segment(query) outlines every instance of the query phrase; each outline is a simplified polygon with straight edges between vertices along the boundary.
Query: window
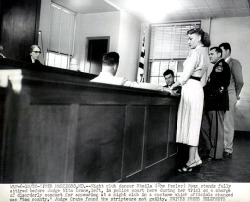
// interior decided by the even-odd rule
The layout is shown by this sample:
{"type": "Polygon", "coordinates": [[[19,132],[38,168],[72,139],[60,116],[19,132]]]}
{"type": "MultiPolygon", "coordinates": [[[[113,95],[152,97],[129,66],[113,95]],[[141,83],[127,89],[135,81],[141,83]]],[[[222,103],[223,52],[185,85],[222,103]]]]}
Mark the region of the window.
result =
{"type": "Polygon", "coordinates": [[[75,13],[72,12],[60,6],[53,3],[51,5],[51,12],[50,29],[49,48],[46,56],[47,56],[46,64],[50,66],[53,66],[61,68],[69,69],[70,61],[73,54],[73,46],[75,31],[75,13]]]}
{"type": "Polygon", "coordinates": [[[182,66],[183,62],[188,55],[190,50],[187,44],[188,38],[187,34],[186,34],[188,30],[194,27],[200,27],[200,22],[192,22],[188,23],[163,24],[151,25],[151,33],[149,55],[149,77],[150,83],[165,85],[165,81],[162,73],[168,69],[172,69],[175,75],[175,81],[179,77],[182,71],[182,66]]]}
{"type": "Polygon", "coordinates": [[[48,51],[50,52],[47,52],[47,57],[46,55],[47,61],[47,63],[45,63],[49,66],[52,66],[61,68],[65,69],[69,69],[70,61],[71,59],[69,55],[65,55],[57,53],[52,52],[48,51]]]}

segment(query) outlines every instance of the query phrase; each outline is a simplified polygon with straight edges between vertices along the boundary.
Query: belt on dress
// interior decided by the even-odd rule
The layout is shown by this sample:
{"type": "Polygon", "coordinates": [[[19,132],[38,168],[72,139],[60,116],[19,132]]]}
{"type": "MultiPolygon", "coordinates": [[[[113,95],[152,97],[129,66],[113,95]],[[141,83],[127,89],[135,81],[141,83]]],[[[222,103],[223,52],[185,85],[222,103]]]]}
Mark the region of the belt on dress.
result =
{"type": "Polygon", "coordinates": [[[199,81],[202,79],[199,77],[191,76],[190,79],[193,79],[199,81]]]}

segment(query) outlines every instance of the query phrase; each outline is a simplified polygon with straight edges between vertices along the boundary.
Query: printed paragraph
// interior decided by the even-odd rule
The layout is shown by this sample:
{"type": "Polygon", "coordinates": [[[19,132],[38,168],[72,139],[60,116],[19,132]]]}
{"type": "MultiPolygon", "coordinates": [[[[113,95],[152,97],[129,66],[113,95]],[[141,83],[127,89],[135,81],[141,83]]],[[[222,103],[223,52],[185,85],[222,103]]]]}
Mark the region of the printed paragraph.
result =
{"type": "Polygon", "coordinates": [[[37,202],[58,201],[76,201],[104,202],[102,201],[110,202],[117,201],[115,202],[146,201],[156,202],[163,201],[184,201],[182,202],[191,201],[231,201],[235,197],[232,188],[233,184],[228,183],[77,183],[75,184],[14,184],[8,185],[8,195],[9,201],[33,201],[37,202]]]}

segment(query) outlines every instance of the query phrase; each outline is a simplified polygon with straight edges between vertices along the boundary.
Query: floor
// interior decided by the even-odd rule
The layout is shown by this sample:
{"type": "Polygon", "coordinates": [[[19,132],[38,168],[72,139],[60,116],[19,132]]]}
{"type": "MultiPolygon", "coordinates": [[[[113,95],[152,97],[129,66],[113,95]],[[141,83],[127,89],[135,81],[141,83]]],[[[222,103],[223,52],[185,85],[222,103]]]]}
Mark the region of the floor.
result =
{"type": "MultiPolygon", "coordinates": [[[[250,132],[243,132],[235,131],[234,148],[234,152],[231,158],[225,158],[220,161],[209,161],[205,159],[203,161],[202,167],[199,171],[192,173],[180,173],[176,172],[175,174],[168,178],[163,181],[166,182],[250,182],[250,132]]],[[[185,148],[181,148],[180,156],[182,152],[182,157],[178,157],[180,164],[186,163],[182,160],[187,158],[183,158],[187,152],[185,148]]]]}

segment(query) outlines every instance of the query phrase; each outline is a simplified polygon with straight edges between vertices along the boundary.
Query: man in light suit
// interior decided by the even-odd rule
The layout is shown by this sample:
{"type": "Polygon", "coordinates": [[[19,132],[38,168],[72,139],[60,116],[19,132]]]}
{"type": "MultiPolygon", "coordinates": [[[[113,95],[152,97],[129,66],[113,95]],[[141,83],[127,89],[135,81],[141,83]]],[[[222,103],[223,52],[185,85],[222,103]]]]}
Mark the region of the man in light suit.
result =
{"type": "Polygon", "coordinates": [[[231,72],[231,76],[230,83],[228,87],[229,103],[229,109],[230,110],[225,113],[224,122],[224,157],[231,157],[233,152],[234,127],[235,106],[237,102],[240,98],[239,96],[242,88],[244,84],[243,79],[242,71],[242,67],[239,61],[235,59],[231,58],[231,47],[229,43],[223,43],[218,46],[222,49],[222,57],[229,65],[231,72]]]}
{"type": "Polygon", "coordinates": [[[102,70],[99,75],[95,78],[91,80],[91,82],[102,83],[124,86],[129,87],[141,88],[145,89],[162,91],[167,92],[173,95],[175,95],[173,91],[168,88],[162,86],[157,84],[145,83],[139,83],[134,81],[130,81],[128,80],[124,77],[120,77],[116,76],[116,73],[118,69],[119,61],[119,54],[115,52],[111,52],[104,54],[104,55],[102,59],[102,70]]]}

